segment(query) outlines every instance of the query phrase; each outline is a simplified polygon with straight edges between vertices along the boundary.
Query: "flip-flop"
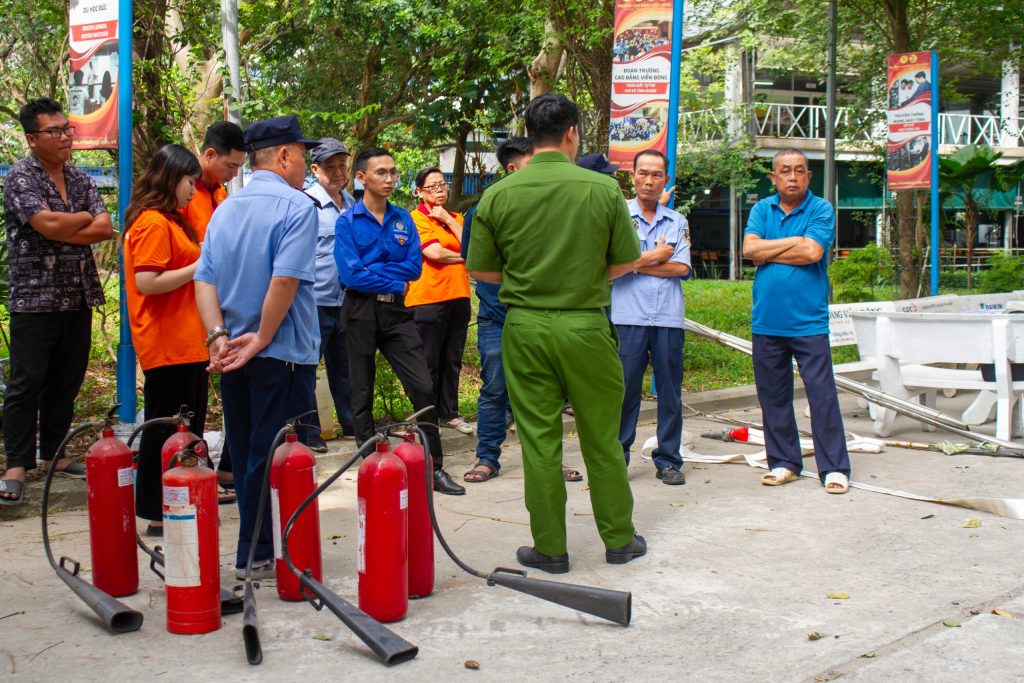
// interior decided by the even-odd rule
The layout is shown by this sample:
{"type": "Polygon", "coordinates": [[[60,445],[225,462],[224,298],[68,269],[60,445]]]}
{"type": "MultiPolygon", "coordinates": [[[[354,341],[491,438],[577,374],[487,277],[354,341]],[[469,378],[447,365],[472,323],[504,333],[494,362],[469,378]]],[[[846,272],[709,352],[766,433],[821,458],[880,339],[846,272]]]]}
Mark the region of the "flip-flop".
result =
{"type": "Polygon", "coordinates": [[[562,466],[562,473],[564,481],[569,482],[578,482],[583,480],[583,476],[578,470],[572,469],[566,466],[562,466]]]}
{"type": "Polygon", "coordinates": [[[464,481],[468,483],[480,483],[485,482],[493,478],[498,476],[499,472],[493,465],[483,460],[479,460],[472,469],[464,474],[464,481]],[[486,468],[487,472],[478,468],[486,468]]]}
{"type": "Polygon", "coordinates": [[[828,494],[844,494],[848,492],[849,488],[849,481],[847,476],[841,472],[829,472],[825,477],[823,484],[828,494]],[[831,485],[835,488],[830,488],[831,485]]]}
{"type": "Polygon", "coordinates": [[[23,493],[24,487],[24,482],[13,479],[2,479],[0,482],[0,493],[11,494],[15,496],[14,498],[0,497],[0,506],[7,506],[12,507],[21,505],[24,499],[23,493]]]}
{"type": "Polygon", "coordinates": [[[457,419],[453,419],[453,420],[446,422],[445,425],[467,435],[471,435],[475,433],[476,430],[473,424],[457,419]]]}
{"type": "Polygon", "coordinates": [[[72,460],[63,468],[58,469],[54,472],[54,476],[75,479],[86,479],[86,468],[82,463],[72,460]]]}
{"type": "Polygon", "coordinates": [[[780,486],[798,479],[798,475],[787,468],[782,467],[778,467],[772,469],[761,478],[761,484],[769,486],[780,486]]]}
{"type": "Polygon", "coordinates": [[[224,505],[234,503],[237,499],[237,495],[234,491],[233,485],[230,489],[221,484],[220,489],[218,492],[218,505],[224,505]]]}

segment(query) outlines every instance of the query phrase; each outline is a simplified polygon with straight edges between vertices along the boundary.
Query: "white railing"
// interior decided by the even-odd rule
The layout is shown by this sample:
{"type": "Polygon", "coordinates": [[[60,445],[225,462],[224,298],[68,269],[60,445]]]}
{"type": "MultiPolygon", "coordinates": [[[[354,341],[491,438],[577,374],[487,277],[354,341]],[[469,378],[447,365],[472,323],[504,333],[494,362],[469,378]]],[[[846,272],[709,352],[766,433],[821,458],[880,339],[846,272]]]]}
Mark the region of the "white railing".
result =
{"type": "MultiPolygon", "coordinates": [[[[825,139],[827,117],[827,108],[822,105],[800,105],[776,103],[757,103],[733,111],[732,116],[740,117],[741,121],[752,121],[754,135],[764,137],[807,139],[825,139]]],[[[1011,141],[1011,146],[1024,147],[1024,129],[1004,131],[998,116],[939,113],[939,143],[949,145],[986,144],[993,147],[1003,146],[1005,140],[1011,141]]],[[[725,138],[730,114],[726,107],[685,112],[680,115],[680,134],[691,139],[708,140],[725,138]]],[[[858,110],[847,107],[837,107],[835,123],[838,141],[857,142],[885,141],[884,122],[880,121],[872,126],[870,132],[859,122],[879,112],[858,110]]]]}

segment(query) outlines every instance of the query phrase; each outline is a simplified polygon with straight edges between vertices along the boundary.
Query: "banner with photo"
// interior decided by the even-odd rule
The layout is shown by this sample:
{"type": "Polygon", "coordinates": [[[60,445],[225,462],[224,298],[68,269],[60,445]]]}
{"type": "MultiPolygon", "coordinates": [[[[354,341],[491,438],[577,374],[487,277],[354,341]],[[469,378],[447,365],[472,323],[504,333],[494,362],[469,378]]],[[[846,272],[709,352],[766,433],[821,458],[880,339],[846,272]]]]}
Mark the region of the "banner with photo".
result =
{"type": "Polygon", "coordinates": [[[69,37],[71,62],[68,119],[76,128],[74,149],[116,149],[117,143],[118,123],[117,119],[118,27],[119,0],[71,0],[69,7],[69,37]]]}
{"type": "Polygon", "coordinates": [[[609,129],[609,161],[623,169],[632,168],[633,157],[640,151],[654,149],[666,153],[666,128],[669,112],[669,89],[671,76],[673,0],[616,0],[612,62],[611,111],[609,129]]]}
{"type": "Polygon", "coordinates": [[[936,131],[932,131],[932,106],[938,102],[933,96],[934,87],[931,81],[931,55],[928,51],[914,53],[890,55],[888,61],[887,95],[888,148],[887,157],[888,186],[889,190],[926,189],[931,187],[931,156],[935,151],[936,131]]]}

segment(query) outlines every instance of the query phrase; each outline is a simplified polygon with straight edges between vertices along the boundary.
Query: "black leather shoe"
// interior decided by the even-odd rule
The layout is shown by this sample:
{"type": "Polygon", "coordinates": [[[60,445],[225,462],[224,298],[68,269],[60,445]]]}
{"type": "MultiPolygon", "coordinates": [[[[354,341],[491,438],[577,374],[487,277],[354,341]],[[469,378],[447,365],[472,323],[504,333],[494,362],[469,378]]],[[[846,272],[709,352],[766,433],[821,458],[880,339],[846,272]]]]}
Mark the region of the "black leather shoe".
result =
{"type": "Polygon", "coordinates": [[[638,557],[645,555],[647,551],[647,545],[644,537],[634,534],[634,538],[627,544],[619,548],[606,550],[606,561],[610,564],[624,564],[638,557]]]}
{"type": "Polygon", "coordinates": [[[328,451],[328,447],[325,441],[319,436],[307,438],[307,447],[314,452],[325,453],[328,451]]]}
{"type": "Polygon", "coordinates": [[[685,474],[678,468],[674,466],[667,466],[657,472],[657,478],[662,480],[664,484],[671,485],[684,485],[686,482],[685,474]]]}
{"type": "Polygon", "coordinates": [[[464,487],[455,482],[445,470],[434,470],[433,491],[447,495],[464,495],[466,491],[464,487]]]}
{"type": "Polygon", "coordinates": [[[569,572],[569,558],[567,553],[559,556],[549,556],[539,552],[535,548],[527,546],[522,546],[517,551],[517,560],[521,565],[554,574],[563,574],[569,572]]]}

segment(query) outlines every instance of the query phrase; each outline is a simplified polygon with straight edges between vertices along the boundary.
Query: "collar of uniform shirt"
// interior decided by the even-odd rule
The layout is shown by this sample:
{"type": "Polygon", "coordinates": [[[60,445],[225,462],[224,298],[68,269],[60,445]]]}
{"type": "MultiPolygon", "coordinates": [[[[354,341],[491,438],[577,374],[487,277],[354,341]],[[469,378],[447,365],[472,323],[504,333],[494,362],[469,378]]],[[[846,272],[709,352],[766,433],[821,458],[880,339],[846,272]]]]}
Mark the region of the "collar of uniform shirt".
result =
{"type": "MultiPolygon", "coordinates": [[[[360,199],[351,210],[354,215],[363,214],[371,218],[375,223],[378,222],[376,217],[366,207],[362,199],[360,199]]],[[[383,222],[379,223],[382,227],[387,223],[389,219],[396,211],[396,208],[389,200],[386,204],[386,208],[383,222]]]]}

